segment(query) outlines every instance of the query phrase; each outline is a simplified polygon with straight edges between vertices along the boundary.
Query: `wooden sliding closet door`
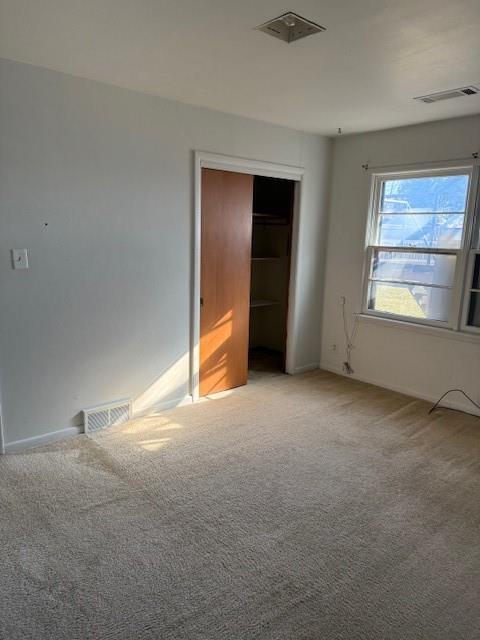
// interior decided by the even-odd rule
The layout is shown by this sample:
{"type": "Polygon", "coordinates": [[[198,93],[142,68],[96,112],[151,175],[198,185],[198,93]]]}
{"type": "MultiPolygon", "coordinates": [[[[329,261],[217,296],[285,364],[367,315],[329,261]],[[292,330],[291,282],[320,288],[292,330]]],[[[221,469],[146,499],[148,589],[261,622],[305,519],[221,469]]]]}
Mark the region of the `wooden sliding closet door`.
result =
{"type": "Polygon", "coordinates": [[[202,169],[201,222],[201,284],[200,341],[200,396],[246,384],[248,372],[248,354],[252,215],[253,187],[253,176],[245,174],[209,169],[202,169]]]}

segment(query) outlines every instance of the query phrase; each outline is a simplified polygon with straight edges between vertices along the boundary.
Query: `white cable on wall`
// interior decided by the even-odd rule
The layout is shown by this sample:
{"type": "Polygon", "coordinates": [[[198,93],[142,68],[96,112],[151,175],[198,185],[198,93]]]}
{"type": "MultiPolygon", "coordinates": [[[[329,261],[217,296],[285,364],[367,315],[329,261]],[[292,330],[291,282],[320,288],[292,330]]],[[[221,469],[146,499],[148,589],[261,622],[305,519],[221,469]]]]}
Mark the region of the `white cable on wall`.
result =
{"type": "Polygon", "coordinates": [[[346,297],[342,296],[341,300],[343,323],[346,345],[345,349],[346,359],[343,363],[342,367],[344,372],[349,375],[353,374],[354,371],[351,365],[351,353],[355,346],[358,330],[358,315],[354,313],[354,319],[351,333],[349,329],[346,308],[346,297]]]}

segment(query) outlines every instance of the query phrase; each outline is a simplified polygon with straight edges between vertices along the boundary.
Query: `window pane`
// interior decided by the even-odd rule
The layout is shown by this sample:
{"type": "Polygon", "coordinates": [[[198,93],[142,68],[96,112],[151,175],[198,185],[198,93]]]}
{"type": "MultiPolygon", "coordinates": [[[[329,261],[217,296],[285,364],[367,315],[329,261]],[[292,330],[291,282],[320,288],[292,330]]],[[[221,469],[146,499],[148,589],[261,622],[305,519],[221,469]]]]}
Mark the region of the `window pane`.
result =
{"type": "Polygon", "coordinates": [[[387,180],[383,181],[383,185],[380,211],[388,213],[415,212],[429,212],[433,213],[452,212],[465,212],[469,181],[469,175],[444,175],[440,176],[387,180]]]}
{"type": "Polygon", "coordinates": [[[474,271],[472,283],[472,288],[475,289],[479,289],[480,291],[480,254],[475,255],[474,267],[474,271]]]}
{"type": "Polygon", "coordinates": [[[419,285],[411,285],[371,282],[369,301],[369,309],[400,316],[443,321],[447,321],[450,305],[451,289],[442,289],[419,285]]]}
{"type": "Polygon", "coordinates": [[[468,317],[468,325],[478,327],[480,327],[480,294],[476,293],[471,293],[470,303],[468,317]]]}
{"type": "Polygon", "coordinates": [[[461,247],[461,243],[465,214],[448,214],[444,213],[431,215],[425,214],[397,214],[393,215],[379,214],[378,239],[377,243],[384,246],[401,247],[436,248],[452,248],[457,249],[461,247]]]}
{"type": "Polygon", "coordinates": [[[383,280],[406,281],[445,286],[453,286],[456,262],[456,256],[452,255],[375,251],[373,258],[372,278],[383,280]]]}

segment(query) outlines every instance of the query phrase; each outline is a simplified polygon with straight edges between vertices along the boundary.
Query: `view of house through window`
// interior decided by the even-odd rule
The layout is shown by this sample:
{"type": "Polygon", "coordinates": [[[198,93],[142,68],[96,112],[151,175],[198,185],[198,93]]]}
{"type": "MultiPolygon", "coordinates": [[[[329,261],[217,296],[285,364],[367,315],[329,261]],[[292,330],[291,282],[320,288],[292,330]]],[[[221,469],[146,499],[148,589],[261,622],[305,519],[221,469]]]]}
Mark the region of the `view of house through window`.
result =
{"type": "Polygon", "coordinates": [[[370,312],[426,322],[450,322],[455,290],[458,285],[457,265],[464,243],[471,174],[469,169],[457,170],[449,172],[407,173],[392,177],[375,176],[375,188],[368,253],[369,261],[367,299],[366,308],[370,312]]]}

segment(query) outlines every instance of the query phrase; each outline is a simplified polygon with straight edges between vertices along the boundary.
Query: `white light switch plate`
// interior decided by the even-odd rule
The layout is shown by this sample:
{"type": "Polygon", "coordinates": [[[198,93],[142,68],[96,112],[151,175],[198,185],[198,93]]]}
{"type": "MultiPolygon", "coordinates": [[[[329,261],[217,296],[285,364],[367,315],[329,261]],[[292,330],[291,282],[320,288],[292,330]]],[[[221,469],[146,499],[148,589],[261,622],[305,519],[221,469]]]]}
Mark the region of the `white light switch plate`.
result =
{"type": "Polygon", "coordinates": [[[12,249],[12,265],[13,269],[29,269],[28,260],[28,254],[27,249],[12,249]]]}

